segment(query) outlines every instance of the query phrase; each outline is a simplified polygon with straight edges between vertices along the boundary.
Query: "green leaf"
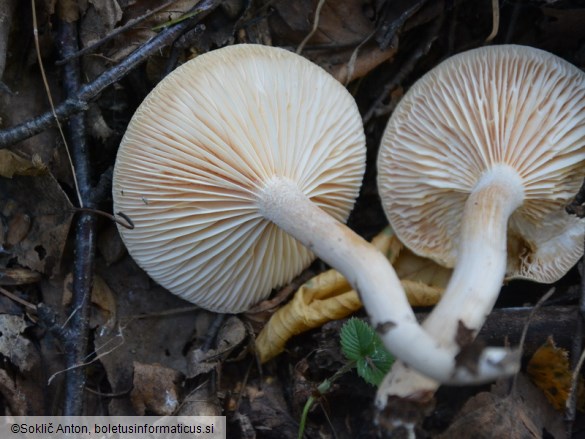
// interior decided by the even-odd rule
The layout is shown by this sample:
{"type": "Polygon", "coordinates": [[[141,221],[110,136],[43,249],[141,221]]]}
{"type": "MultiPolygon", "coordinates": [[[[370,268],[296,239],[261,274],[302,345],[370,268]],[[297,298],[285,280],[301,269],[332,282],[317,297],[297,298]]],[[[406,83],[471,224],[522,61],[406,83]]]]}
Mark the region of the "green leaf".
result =
{"type": "Polygon", "coordinates": [[[367,382],[373,385],[378,386],[390,368],[394,360],[393,358],[384,347],[380,339],[372,327],[362,320],[355,318],[350,318],[343,326],[340,332],[340,340],[342,351],[348,360],[355,361],[358,374],[367,382]]]}

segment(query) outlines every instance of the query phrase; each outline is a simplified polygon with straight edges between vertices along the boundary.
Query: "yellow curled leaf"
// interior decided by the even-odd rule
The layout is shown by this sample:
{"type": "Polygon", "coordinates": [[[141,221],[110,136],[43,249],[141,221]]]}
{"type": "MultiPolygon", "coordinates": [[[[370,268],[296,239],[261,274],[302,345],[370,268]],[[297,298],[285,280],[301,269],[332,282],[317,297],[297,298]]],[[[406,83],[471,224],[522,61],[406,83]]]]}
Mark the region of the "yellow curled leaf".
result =
{"type": "MultiPolygon", "coordinates": [[[[295,293],[292,300],[274,313],[256,339],[256,352],[261,362],[266,362],[283,351],[286,343],[293,336],[321,326],[330,321],[345,318],[360,309],[362,305],[357,294],[341,274],[334,270],[329,270],[314,277],[300,287],[295,293]]],[[[410,302],[414,306],[432,306],[439,300],[449,277],[451,271],[429,260],[415,255],[405,248],[394,234],[391,228],[387,227],[372,240],[372,244],[389,259],[395,267],[410,302]]]]}

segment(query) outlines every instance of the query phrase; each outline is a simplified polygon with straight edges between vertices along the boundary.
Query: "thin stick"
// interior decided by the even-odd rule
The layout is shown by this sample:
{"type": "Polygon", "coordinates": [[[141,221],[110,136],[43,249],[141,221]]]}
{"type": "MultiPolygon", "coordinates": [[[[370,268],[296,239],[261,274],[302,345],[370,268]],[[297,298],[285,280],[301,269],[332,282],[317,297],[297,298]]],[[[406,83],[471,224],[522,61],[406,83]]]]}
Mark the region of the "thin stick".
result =
{"type": "Polygon", "coordinates": [[[572,424],[574,422],[575,418],[576,411],[574,407],[576,405],[577,393],[579,381],[579,374],[582,368],[585,361],[585,349],[581,354],[578,361],[576,366],[573,371],[572,375],[570,392],[567,398],[566,404],[566,408],[567,412],[570,416],[566,420],[572,424]]]}
{"type": "Polygon", "coordinates": [[[107,35],[98,41],[59,60],[54,64],[59,65],[63,65],[69,61],[80,57],[90,52],[92,52],[104,44],[121,34],[135,27],[142,22],[151,17],[155,14],[177,2],[179,0],[168,0],[168,1],[137,18],[132,20],[124,25],[117,28],[107,35]]]}
{"type": "Polygon", "coordinates": [[[411,51],[410,56],[405,61],[398,72],[384,87],[382,91],[366,113],[363,118],[364,125],[368,123],[377,113],[383,102],[397,86],[401,84],[406,77],[414,68],[419,59],[428,53],[434,42],[437,38],[438,34],[443,22],[443,14],[435,19],[431,27],[428,31],[427,35],[422,38],[419,44],[415,49],[411,51]]]}
{"type": "Polygon", "coordinates": [[[355,68],[355,66],[359,52],[364,45],[375,35],[376,31],[373,31],[360,43],[356,46],[351,55],[347,65],[347,75],[344,84],[347,87],[353,75],[355,68]]]}
{"type": "Polygon", "coordinates": [[[119,398],[128,395],[132,390],[133,386],[131,386],[128,389],[120,392],[110,393],[101,392],[97,390],[93,389],[89,387],[86,387],[85,390],[97,396],[104,398],[119,398]]]}
{"type": "Polygon", "coordinates": [[[12,300],[34,311],[38,310],[37,309],[37,306],[21,298],[9,291],[0,286],[0,293],[8,297],[12,300]]]}
{"type": "MultiPolygon", "coordinates": [[[[97,361],[113,352],[124,344],[125,340],[120,328],[116,338],[120,337],[121,341],[108,350],[97,355],[89,361],[86,361],[69,366],[62,370],[56,372],[50,376],[47,382],[47,385],[50,385],[54,378],[62,373],[71,371],[80,368],[87,366],[97,361]]],[[[106,346],[104,345],[102,348],[106,346]]]]}
{"type": "Polygon", "coordinates": [[[307,43],[313,36],[318,29],[321,9],[325,2],[325,0],[320,0],[316,8],[314,22],[313,20],[313,25],[311,30],[301,42],[298,47],[296,51],[297,54],[301,54],[304,47],[307,43]]]}
{"type": "Polygon", "coordinates": [[[180,314],[189,313],[196,311],[201,310],[201,308],[197,306],[188,306],[186,307],[170,309],[154,313],[143,314],[137,315],[132,315],[124,317],[124,321],[131,322],[129,321],[154,318],[163,317],[175,316],[180,314]]]}
{"type": "Polygon", "coordinates": [[[81,212],[85,213],[89,213],[97,215],[104,217],[121,226],[125,228],[130,230],[134,229],[134,222],[126,215],[122,212],[118,212],[117,215],[121,217],[123,221],[119,219],[114,215],[110,214],[110,213],[95,209],[89,208],[76,208],[71,211],[73,213],[81,212]]]}
{"type": "Polygon", "coordinates": [[[80,207],[84,207],[82,198],[80,192],[74,165],[69,149],[69,147],[60,122],[56,112],[49,84],[46,75],[40,51],[40,45],[38,37],[38,27],[35,0],[31,0],[32,11],[33,29],[35,48],[41,74],[53,117],[60,133],[60,135],[64,144],[70,167],[71,168],[74,185],[78,201],[80,207]]]}
{"type": "Polygon", "coordinates": [[[485,43],[486,44],[490,43],[497,35],[499,30],[500,13],[499,6],[499,0],[492,0],[492,30],[489,36],[486,38],[485,43]]]}
{"type": "MultiPolygon", "coordinates": [[[[518,346],[519,349],[522,350],[525,342],[529,326],[533,318],[537,311],[542,305],[547,300],[554,294],[556,288],[552,288],[544,294],[532,308],[524,326],[522,332],[518,346]]],[[[512,390],[516,388],[517,376],[519,375],[515,373],[513,380],[511,388],[512,390]]]]}
{"type": "MultiPolygon", "coordinates": [[[[585,319],[585,262],[582,260],[580,264],[580,271],[581,277],[580,286],[579,313],[576,328],[576,334],[573,340],[572,353],[573,362],[578,352],[582,352],[579,355],[579,360],[574,368],[571,384],[571,388],[566,403],[565,418],[565,422],[568,438],[572,432],[573,424],[576,418],[577,399],[578,379],[578,375],[582,367],[585,352],[583,349],[583,330],[585,319]]],[[[575,199],[580,205],[583,201],[583,185],[575,199]]]]}

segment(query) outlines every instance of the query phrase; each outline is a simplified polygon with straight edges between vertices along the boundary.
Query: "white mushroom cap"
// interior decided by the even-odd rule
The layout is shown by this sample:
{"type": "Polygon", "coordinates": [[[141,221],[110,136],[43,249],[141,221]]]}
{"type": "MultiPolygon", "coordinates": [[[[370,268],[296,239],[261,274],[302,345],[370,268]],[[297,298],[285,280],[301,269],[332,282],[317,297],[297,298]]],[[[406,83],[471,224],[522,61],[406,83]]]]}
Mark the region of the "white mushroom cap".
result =
{"type": "Polygon", "coordinates": [[[468,195],[486,171],[500,165],[509,165],[520,176],[524,190],[524,202],[512,215],[508,224],[508,261],[505,276],[527,278],[542,282],[553,282],[567,272],[583,254],[583,221],[566,214],[563,207],[577,191],[585,173],[585,74],[557,56],[534,48],[507,45],[478,48],[449,58],[427,74],[408,91],[392,115],[383,137],[378,164],[380,194],[390,222],[401,240],[417,253],[450,267],[454,267],[460,242],[460,223],[468,195]]]}
{"type": "Polygon", "coordinates": [[[241,312],[268,296],[273,288],[287,283],[314,259],[313,254],[300,243],[264,217],[258,208],[258,194],[272,177],[282,177],[293,181],[310,200],[338,220],[346,220],[358,194],[365,166],[365,142],[360,115],[351,96],[344,87],[322,69],[302,57],[278,48],[253,45],[237,45],[216,50],[189,61],[167,76],[145,99],[131,121],[119,149],[113,179],[114,212],[124,212],[134,223],[135,229],[118,228],[132,257],[153,279],[173,293],[206,309],[221,312],[241,312]]]}

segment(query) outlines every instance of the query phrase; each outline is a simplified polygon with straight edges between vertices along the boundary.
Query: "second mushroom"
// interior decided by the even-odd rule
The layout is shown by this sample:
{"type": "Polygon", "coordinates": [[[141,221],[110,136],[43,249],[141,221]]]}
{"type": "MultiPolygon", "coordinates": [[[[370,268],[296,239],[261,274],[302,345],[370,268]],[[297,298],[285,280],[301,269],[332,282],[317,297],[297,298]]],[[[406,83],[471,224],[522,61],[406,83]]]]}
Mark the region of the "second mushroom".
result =
{"type": "MultiPolygon", "coordinates": [[[[387,126],[380,149],[378,162],[379,188],[385,210],[392,226],[401,240],[415,252],[455,269],[443,297],[423,325],[442,348],[451,350],[461,365],[470,359],[465,353],[494,305],[505,278],[522,278],[550,284],[564,275],[583,254],[583,221],[565,214],[564,207],[579,188],[585,171],[585,73],[560,58],[535,48],[507,45],[480,48],[457,55],[443,62],[413,86],[398,105],[387,126]]],[[[391,395],[423,402],[432,396],[439,383],[419,375],[402,362],[394,367],[379,392],[379,406],[385,407],[391,395]]]]}

